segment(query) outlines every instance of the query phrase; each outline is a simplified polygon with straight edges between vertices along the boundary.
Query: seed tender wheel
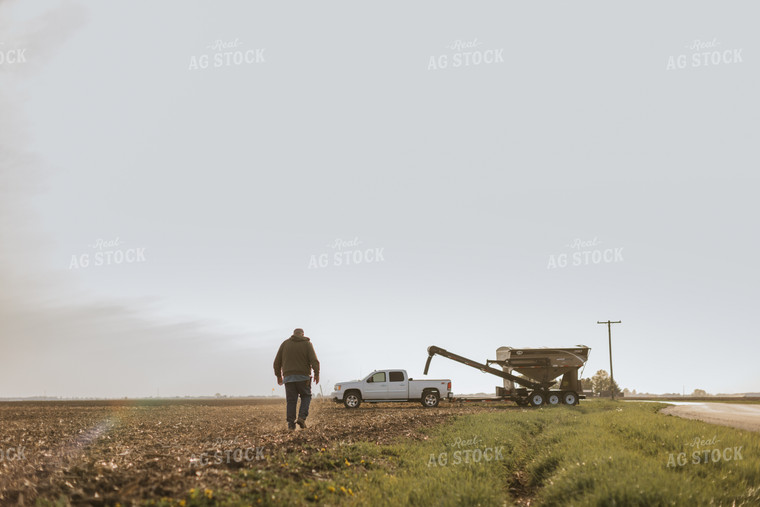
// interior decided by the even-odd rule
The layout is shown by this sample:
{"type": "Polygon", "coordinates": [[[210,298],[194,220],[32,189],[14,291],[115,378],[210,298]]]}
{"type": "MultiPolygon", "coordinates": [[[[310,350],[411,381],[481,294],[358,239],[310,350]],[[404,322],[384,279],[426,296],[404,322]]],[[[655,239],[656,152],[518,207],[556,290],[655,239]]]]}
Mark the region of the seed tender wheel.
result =
{"type": "Polygon", "coordinates": [[[552,392],[548,394],[547,401],[548,405],[550,405],[555,406],[560,404],[561,402],[561,398],[560,393],[552,392]]]}
{"type": "Polygon", "coordinates": [[[535,407],[543,405],[545,403],[546,397],[544,393],[540,392],[533,392],[529,397],[529,401],[531,405],[535,407]]]}
{"type": "Polygon", "coordinates": [[[562,402],[567,405],[577,405],[578,403],[578,395],[574,392],[570,391],[566,391],[562,393],[562,402]]]}

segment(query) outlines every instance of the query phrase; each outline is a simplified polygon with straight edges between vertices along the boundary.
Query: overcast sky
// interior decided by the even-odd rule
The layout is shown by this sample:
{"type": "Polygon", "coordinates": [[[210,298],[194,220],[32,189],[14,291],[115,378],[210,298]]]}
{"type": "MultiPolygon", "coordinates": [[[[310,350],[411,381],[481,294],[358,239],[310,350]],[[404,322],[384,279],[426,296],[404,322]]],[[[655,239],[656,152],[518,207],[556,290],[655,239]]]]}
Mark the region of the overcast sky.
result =
{"type": "MultiPolygon", "coordinates": [[[[757,6],[750,2],[541,3],[461,2],[278,4],[254,2],[1,2],[0,10],[0,396],[140,396],[281,394],[271,366],[280,342],[299,326],[311,337],[322,364],[323,389],[381,368],[403,368],[421,378],[429,344],[478,360],[494,359],[497,347],[592,346],[584,377],[609,367],[607,329],[596,320],[623,320],[613,327],[614,374],[620,386],[650,392],[760,392],[756,314],[760,305],[758,253],[759,127],[757,6]]],[[[452,379],[457,393],[491,392],[500,379],[436,357],[430,375],[452,379]]]]}

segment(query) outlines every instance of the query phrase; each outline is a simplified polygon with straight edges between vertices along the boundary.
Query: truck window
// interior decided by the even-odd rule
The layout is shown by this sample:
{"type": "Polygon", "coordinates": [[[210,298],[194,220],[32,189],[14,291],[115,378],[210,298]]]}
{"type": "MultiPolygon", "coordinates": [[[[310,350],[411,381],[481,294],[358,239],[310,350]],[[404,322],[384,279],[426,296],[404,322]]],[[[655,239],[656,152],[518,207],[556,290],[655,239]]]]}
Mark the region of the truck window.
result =
{"type": "Polygon", "coordinates": [[[392,371],[390,372],[389,373],[389,381],[392,382],[402,382],[405,380],[404,377],[404,373],[400,371],[392,371]]]}
{"type": "Polygon", "coordinates": [[[373,375],[369,380],[368,378],[368,382],[385,382],[386,380],[385,372],[378,372],[373,375]]]}

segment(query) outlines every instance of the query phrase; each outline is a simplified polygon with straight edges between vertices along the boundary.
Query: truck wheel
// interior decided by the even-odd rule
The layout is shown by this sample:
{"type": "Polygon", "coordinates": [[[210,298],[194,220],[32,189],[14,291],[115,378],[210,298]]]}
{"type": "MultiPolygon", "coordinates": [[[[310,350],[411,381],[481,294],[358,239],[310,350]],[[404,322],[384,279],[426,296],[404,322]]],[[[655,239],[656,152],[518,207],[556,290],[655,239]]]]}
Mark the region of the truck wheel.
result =
{"type": "Polygon", "coordinates": [[[560,404],[561,400],[560,394],[552,392],[548,394],[548,396],[547,401],[549,405],[555,406],[560,404]]]}
{"type": "Polygon", "coordinates": [[[538,392],[534,392],[530,395],[529,400],[530,404],[535,407],[543,405],[545,402],[545,397],[544,393],[538,392]]]}
{"type": "Polygon", "coordinates": [[[359,394],[355,391],[350,391],[344,395],[344,406],[347,408],[358,408],[361,403],[361,399],[359,394]]]}
{"type": "Polygon", "coordinates": [[[578,403],[578,397],[576,393],[571,391],[566,391],[562,393],[562,402],[567,405],[577,405],[578,403]]]}
{"type": "Polygon", "coordinates": [[[439,395],[437,391],[428,391],[424,392],[421,400],[423,406],[427,408],[433,408],[438,406],[439,402],[439,395]]]}

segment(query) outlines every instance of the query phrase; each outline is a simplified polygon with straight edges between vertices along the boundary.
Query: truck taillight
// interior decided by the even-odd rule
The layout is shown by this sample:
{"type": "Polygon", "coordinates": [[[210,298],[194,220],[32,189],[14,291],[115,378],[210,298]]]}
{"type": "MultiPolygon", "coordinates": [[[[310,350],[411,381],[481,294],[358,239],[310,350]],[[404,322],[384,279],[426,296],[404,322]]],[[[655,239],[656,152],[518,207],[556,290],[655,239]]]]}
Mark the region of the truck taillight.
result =
{"type": "Polygon", "coordinates": [[[451,381],[449,381],[447,385],[447,390],[450,391],[451,389],[451,381]]]}

